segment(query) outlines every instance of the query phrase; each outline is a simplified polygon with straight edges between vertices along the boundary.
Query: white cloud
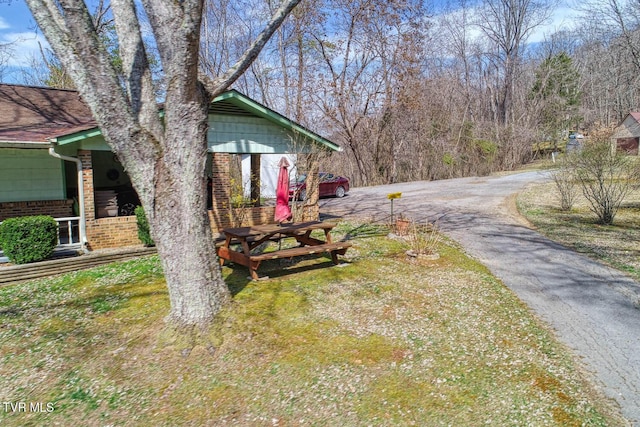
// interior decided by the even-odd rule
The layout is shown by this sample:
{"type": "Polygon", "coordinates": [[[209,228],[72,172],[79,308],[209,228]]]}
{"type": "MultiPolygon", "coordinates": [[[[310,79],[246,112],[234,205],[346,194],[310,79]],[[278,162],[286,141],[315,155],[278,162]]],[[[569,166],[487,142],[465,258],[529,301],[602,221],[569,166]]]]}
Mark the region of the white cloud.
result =
{"type": "Polygon", "coordinates": [[[574,25],[578,12],[570,7],[563,6],[556,9],[547,23],[538,27],[532,34],[527,41],[530,43],[534,43],[541,42],[554,33],[564,29],[568,29],[574,25]]]}
{"type": "Polygon", "coordinates": [[[10,25],[5,22],[4,18],[0,17],[0,30],[10,29],[10,25]]]}
{"type": "MultiPolygon", "coordinates": [[[[576,9],[572,8],[564,1],[559,6],[555,8],[550,16],[545,23],[536,27],[531,33],[527,40],[527,43],[538,43],[543,41],[554,33],[561,30],[570,28],[574,26],[579,13],[576,9]]],[[[480,39],[484,36],[482,31],[478,26],[470,24],[478,13],[471,9],[467,11],[467,19],[469,24],[465,29],[466,34],[469,39],[480,39]]],[[[448,20],[450,26],[454,26],[463,22],[462,13],[460,9],[439,15],[442,18],[448,20]]]]}
{"type": "Polygon", "coordinates": [[[12,52],[7,65],[14,67],[30,67],[33,57],[40,57],[40,44],[44,50],[50,46],[43,35],[33,32],[21,32],[19,33],[6,33],[0,34],[0,43],[11,43],[11,52],[12,52]]]}

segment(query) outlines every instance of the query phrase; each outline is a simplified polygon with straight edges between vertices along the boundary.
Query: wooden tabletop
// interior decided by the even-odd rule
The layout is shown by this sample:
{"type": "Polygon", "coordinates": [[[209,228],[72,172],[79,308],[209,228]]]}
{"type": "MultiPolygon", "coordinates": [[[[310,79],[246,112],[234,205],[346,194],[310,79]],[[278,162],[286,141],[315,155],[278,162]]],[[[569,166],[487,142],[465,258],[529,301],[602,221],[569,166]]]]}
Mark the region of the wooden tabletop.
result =
{"type": "Polygon", "coordinates": [[[308,231],[317,229],[330,230],[336,225],[332,223],[319,221],[310,221],[310,222],[276,224],[270,224],[258,225],[247,227],[227,228],[223,229],[224,235],[239,238],[244,238],[252,236],[265,235],[271,235],[280,233],[285,234],[308,231]]]}

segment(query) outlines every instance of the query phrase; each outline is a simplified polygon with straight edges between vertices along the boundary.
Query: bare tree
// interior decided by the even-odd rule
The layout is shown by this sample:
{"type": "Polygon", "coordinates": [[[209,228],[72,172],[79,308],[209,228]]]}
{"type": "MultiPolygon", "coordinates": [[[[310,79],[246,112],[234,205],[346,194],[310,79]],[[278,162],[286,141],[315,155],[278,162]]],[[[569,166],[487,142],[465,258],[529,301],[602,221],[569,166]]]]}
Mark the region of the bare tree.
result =
{"type": "Polygon", "coordinates": [[[39,86],[44,86],[62,89],[75,89],[75,85],[51,49],[43,47],[40,43],[40,55],[32,57],[30,61],[30,67],[25,69],[21,70],[22,80],[25,84],[39,86]]]}
{"type": "Polygon", "coordinates": [[[394,175],[392,170],[386,170],[386,160],[395,152],[384,131],[385,125],[384,112],[392,103],[399,77],[403,72],[412,54],[411,43],[420,43],[422,28],[420,19],[424,16],[420,2],[411,0],[398,0],[383,2],[368,0],[355,1],[334,0],[328,3],[332,10],[332,24],[329,30],[314,34],[315,42],[313,46],[321,59],[316,70],[314,100],[331,127],[344,143],[355,165],[352,177],[357,184],[381,182],[394,175]]]}
{"type": "Polygon", "coordinates": [[[574,36],[580,43],[574,57],[574,62],[580,66],[583,79],[585,126],[589,126],[595,122],[616,123],[624,118],[628,112],[637,109],[640,104],[640,3],[633,0],[591,0],[581,4],[580,9],[583,16],[580,27],[575,31],[574,36]]]}
{"type": "Polygon", "coordinates": [[[4,77],[8,63],[13,52],[13,47],[12,43],[0,43],[0,81],[2,81],[4,77]]]}
{"type": "Polygon", "coordinates": [[[483,0],[478,16],[477,25],[490,40],[492,49],[487,52],[494,66],[494,77],[497,84],[494,100],[498,122],[503,124],[512,123],[514,118],[513,105],[514,89],[517,72],[520,67],[526,43],[532,32],[547,20],[556,4],[556,0],[483,0]]]}
{"type": "Polygon", "coordinates": [[[171,306],[168,321],[175,325],[193,326],[207,324],[230,298],[229,291],[221,277],[206,209],[207,110],[211,99],[225,90],[244,73],[275,31],[300,0],[284,0],[260,33],[234,64],[212,76],[199,74],[200,36],[203,0],[168,2],[161,0],[113,0],[111,4],[119,46],[123,79],[118,74],[97,32],[85,3],[80,0],[27,0],[28,5],[60,61],[71,76],[79,92],[90,108],[107,142],[128,171],[149,220],[152,236],[157,245],[168,287],[171,306]],[[164,75],[166,87],[163,118],[159,115],[154,84],[139,17],[143,13],[147,17],[164,75]]]}
{"type": "Polygon", "coordinates": [[[595,128],[590,134],[590,138],[584,149],[577,155],[571,159],[574,174],[582,190],[583,194],[589,203],[590,210],[596,215],[600,224],[609,225],[613,223],[615,217],[625,198],[632,190],[638,179],[638,168],[625,154],[612,150],[611,139],[614,130],[613,126],[595,128]]]}

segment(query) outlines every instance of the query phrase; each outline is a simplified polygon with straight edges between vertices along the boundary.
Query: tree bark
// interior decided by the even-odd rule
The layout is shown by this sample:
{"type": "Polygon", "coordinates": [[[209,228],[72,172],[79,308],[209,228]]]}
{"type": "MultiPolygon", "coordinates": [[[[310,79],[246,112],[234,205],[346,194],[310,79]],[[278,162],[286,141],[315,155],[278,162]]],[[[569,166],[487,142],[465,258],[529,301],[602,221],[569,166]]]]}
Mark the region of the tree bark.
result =
{"type": "Polygon", "coordinates": [[[206,175],[208,106],[212,98],[225,90],[249,67],[269,38],[300,0],[284,0],[268,24],[242,56],[226,73],[214,79],[207,77],[203,83],[198,80],[198,67],[203,0],[168,2],[161,0],[141,0],[151,25],[166,83],[163,117],[159,115],[156,97],[136,9],[140,5],[131,0],[113,0],[112,4],[124,75],[117,75],[110,58],[98,35],[83,0],[27,0],[28,5],[56,54],[75,82],[81,96],[91,109],[104,137],[127,171],[148,217],[152,236],[157,246],[169,292],[171,307],[167,320],[175,327],[205,326],[230,299],[230,293],[221,275],[206,209],[207,195],[206,175]]]}

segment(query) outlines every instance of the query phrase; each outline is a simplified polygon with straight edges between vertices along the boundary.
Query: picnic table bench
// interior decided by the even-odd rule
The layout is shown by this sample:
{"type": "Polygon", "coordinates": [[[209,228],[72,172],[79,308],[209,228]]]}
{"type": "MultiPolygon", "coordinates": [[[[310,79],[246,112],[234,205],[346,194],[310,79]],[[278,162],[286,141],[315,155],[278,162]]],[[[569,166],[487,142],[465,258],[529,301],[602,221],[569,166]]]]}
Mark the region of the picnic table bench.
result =
{"type": "Polygon", "coordinates": [[[309,222],[284,224],[273,224],[223,229],[225,241],[217,250],[221,265],[227,260],[248,267],[252,278],[257,281],[258,277],[257,271],[262,261],[321,253],[330,253],[333,264],[338,264],[338,255],[344,255],[351,244],[347,242],[332,242],[330,233],[335,224],[327,222],[313,221],[309,222]],[[263,243],[269,241],[279,241],[286,238],[294,238],[300,246],[252,255],[251,251],[263,243]],[[310,236],[313,230],[324,230],[325,240],[318,239],[310,236]],[[241,245],[241,251],[237,251],[230,248],[234,244],[241,245]]]}

